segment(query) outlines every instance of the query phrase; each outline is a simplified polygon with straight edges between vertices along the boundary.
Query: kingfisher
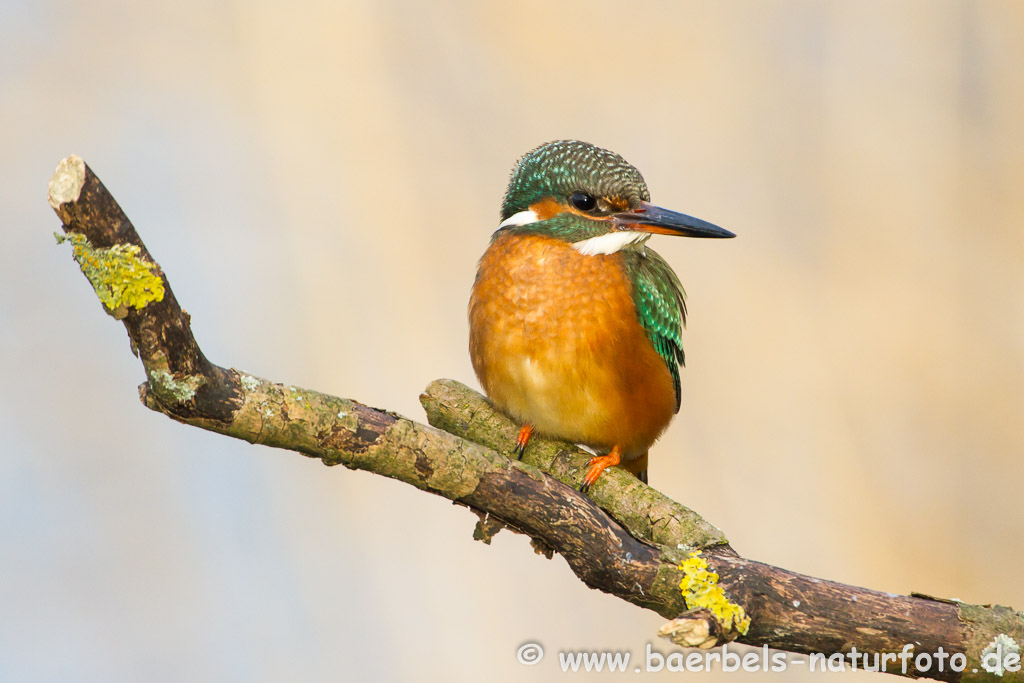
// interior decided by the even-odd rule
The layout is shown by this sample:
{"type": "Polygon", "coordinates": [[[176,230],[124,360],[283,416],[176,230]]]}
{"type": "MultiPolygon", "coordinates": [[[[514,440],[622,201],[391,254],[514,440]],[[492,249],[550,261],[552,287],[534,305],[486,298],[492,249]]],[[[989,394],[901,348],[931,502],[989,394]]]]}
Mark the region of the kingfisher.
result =
{"type": "Polygon", "coordinates": [[[491,402],[522,426],[512,452],[520,459],[534,433],[587,446],[597,454],[590,460],[580,490],[586,493],[606,468],[618,465],[647,483],[648,451],[681,407],[680,367],[684,364],[682,332],[686,317],[685,291],[670,265],[645,243],[654,234],[709,238],[734,238],[734,233],[702,220],[653,205],[642,174],[618,154],[579,140],[559,140],[539,146],[517,161],[501,206],[500,223],[479,263],[469,303],[470,351],[474,371],[491,402]]]}

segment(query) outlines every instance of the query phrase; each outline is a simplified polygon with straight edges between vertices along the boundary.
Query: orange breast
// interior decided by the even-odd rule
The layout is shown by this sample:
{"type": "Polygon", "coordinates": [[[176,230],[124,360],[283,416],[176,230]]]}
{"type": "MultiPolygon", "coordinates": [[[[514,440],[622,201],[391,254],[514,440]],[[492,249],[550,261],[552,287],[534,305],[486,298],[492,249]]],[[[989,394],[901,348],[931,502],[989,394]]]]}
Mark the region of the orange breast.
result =
{"type": "Polygon", "coordinates": [[[640,457],[660,435],[675,413],[675,395],[671,374],[640,325],[631,295],[632,287],[617,254],[584,256],[563,241],[543,236],[501,234],[482,257],[470,302],[470,351],[476,374],[491,400],[518,421],[531,423],[541,433],[605,450],[619,444],[626,459],[640,457]]]}

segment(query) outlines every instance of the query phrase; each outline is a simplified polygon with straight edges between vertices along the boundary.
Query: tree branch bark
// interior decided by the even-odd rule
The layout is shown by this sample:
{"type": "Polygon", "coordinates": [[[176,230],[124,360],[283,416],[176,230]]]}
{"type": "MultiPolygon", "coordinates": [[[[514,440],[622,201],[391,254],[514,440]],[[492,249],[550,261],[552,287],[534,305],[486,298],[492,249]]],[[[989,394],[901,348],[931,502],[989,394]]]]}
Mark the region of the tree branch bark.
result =
{"type": "MultiPolygon", "coordinates": [[[[515,440],[516,427],[477,393],[453,380],[434,381],[420,397],[432,427],[355,401],[267,380],[211,363],[203,354],[161,268],[146,249],[130,221],[91,169],[78,157],[63,159],[49,184],[49,199],[73,245],[75,257],[100,297],[107,313],[122,321],[148,378],[138,389],[143,404],[178,421],[247,441],[295,451],[330,464],[365,470],[396,479],[470,507],[481,516],[476,536],[487,541],[503,524],[532,538],[538,551],[560,553],[583,583],[673,619],[660,632],[678,644],[707,648],[730,640],[799,653],[897,653],[909,643],[914,655],[932,655],[930,670],[901,672],[899,659],[885,667],[891,672],[955,681],[988,678],[981,661],[983,649],[1001,641],[1005,651],[1024,641],[1024,614],[1007,607],[974,605],[917,595],[899,596],[809,577],[738,556],[720,531],[697,514],[613,467],[596,483],[589,498],[575,491],[590,456],[571,445],[534,437],[524,463],[502,455],[515,440]],[[964,653],[964,670],[935,671],[937,654],[964,653]]],[[[1002,680],[1023,681],[1024,673],[1008,670],[1002,680]]]]}

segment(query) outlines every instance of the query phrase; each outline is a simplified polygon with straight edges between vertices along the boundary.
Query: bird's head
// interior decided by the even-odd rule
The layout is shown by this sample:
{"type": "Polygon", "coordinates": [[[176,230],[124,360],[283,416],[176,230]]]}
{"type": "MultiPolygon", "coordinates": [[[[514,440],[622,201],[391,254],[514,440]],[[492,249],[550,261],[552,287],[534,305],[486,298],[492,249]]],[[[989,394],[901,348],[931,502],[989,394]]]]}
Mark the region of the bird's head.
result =
{"type": "Polygon", "coordinates": [[[736,236],[730,232],[705,221],[653,205],[645,182],[639,171],[615,153],[581,141],[565,140],[547,143],[526,154],[516,165],[502,204],[500,230],[513,230],[549,235],[571,242],[584,254],[610,254],[632,245],[641,244],[653,233],[694,237],[723,238],[736,236]]]}

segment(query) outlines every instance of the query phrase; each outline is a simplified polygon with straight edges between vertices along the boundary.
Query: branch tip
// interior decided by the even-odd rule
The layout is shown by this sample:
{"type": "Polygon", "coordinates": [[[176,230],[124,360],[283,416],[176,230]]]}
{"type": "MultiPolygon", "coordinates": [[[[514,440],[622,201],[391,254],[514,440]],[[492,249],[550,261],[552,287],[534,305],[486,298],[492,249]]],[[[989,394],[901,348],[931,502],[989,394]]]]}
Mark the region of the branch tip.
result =
{"type": "Polygon", "coordinates": [[[63,204],[77,201],[84,186],[86,177],[86,166],[84,161],[76,155],[72,155],[60,161],[49,182],[48,189],[48,200],[51,207],[58,211],[63,204]]]}

